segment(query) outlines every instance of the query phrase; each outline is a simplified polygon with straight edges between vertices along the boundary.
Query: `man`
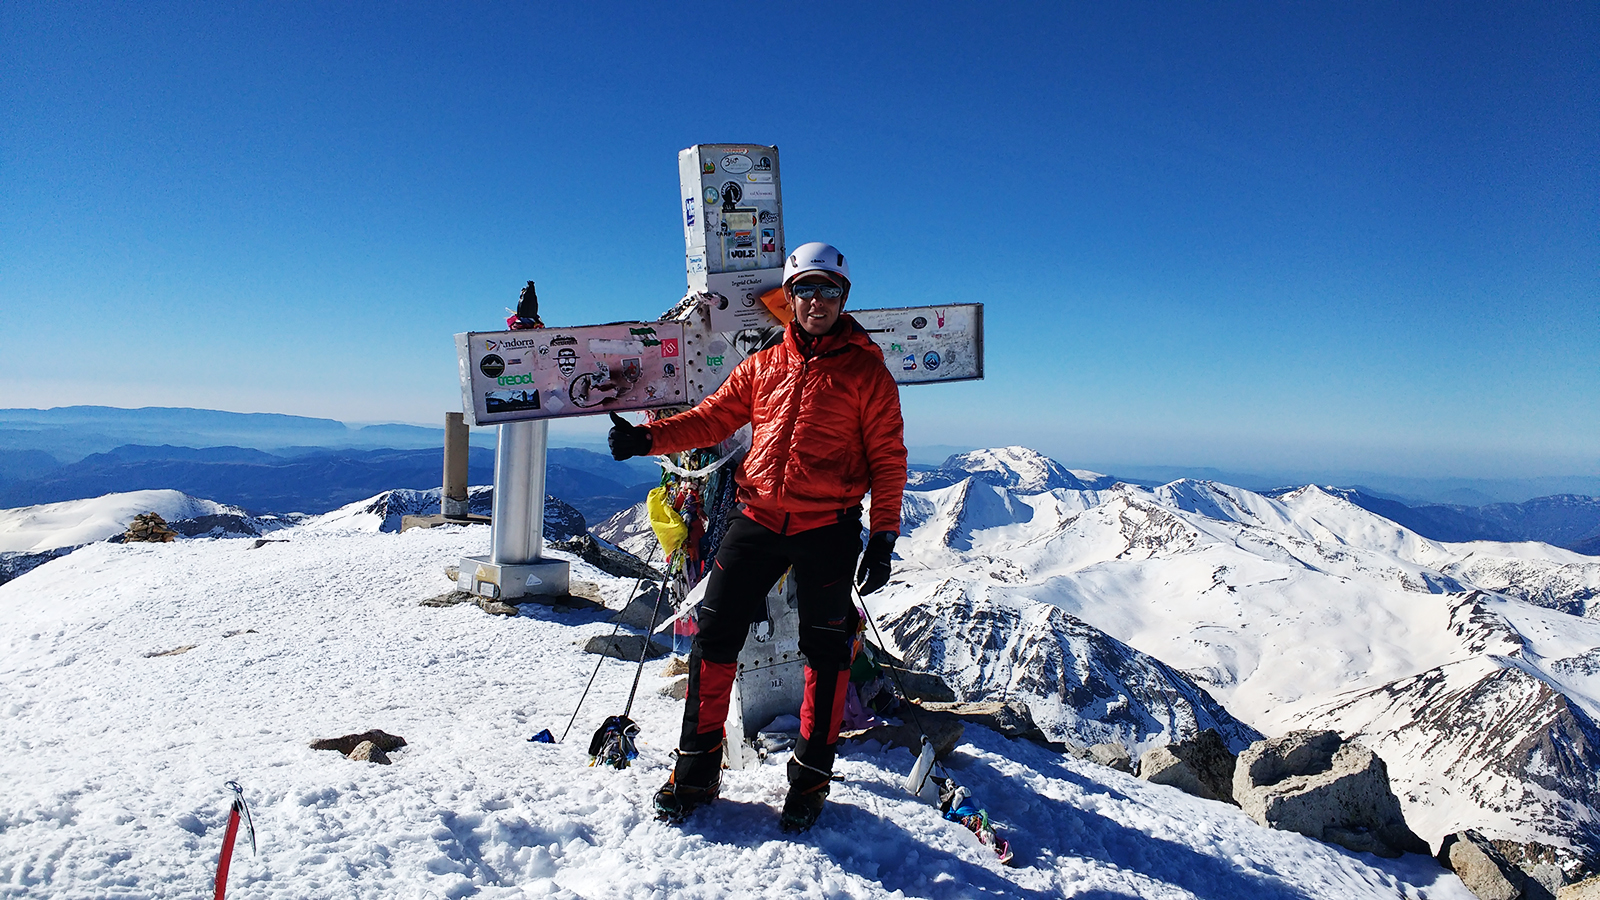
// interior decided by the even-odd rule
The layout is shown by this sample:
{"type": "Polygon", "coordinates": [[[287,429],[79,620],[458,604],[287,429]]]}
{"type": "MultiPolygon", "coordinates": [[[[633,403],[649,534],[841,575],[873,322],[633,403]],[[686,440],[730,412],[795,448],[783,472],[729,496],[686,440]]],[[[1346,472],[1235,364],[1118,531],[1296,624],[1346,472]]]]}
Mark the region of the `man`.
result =
{"type": "Polygon", "coordinates": [[[713,446],[747,423],[753,424],[753,443],[738,472],[737,509],[712,567],[692,650],[683,727],[674,773],[654,799],[660,817],[676,822],[718,796],[726,714],[738,656],[751,623],[765,617],[765,596],[791,566],[798,596],[801,651],[806,660],[800,736],[788,767],[790,788],[781,819],[785,831],[804,831],[816,821],[828,792],[844,706],[853,638],[860,620],[851,595],[852,571],[863,595],[887,583],[907,470],[898,390],[875,343],[843,309],[851,282],[843,254],[826,243],[801,245],[786,261],[783,288],[792,316],[782,342],[743,361],[717,391],[686,413],[637,427],[614,415],[610,444],[615,459],[713,446]],[[871,490],[870,539],[861,553],[861,500],[871,490]]]}

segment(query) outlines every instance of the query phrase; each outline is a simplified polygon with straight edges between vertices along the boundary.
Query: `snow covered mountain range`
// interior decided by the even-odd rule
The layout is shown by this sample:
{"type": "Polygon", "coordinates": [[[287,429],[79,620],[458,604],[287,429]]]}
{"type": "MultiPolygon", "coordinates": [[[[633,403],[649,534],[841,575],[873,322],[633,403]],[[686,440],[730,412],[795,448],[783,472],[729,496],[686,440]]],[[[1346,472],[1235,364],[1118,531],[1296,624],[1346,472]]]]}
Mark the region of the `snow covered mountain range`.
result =
{"type": "Polygon", "coordinates": [[[1257,825],[1240,811],[971,725],[945,766],[999,825],[1018,855],[1006,868],[966,830],[899,786],[914,759],[908,750],[858,742],[845,747],[823,819],[800,838],[777,828],[785,785],[782,755],[724,774],[722,799],[677,828],[653,820],[647,800],[669,772],[682,709],[651,662],[630,713],[641,726],[639,758],[625,771],[587,766],[588,735],[629,702],[635,666],[586,654],[581,645],[615,630],[609,619],[638,586],[554,550],[611,610],[525,604],[517,616],[489,616],[471,604],[423,604],[453,588],[444,567],[489,545],[482,526],[386,532],[389,500],[376,499],[274,531],[267,540],[185,539],[163,544],[89,543],[0,587],[0,898],[209,897],[236,779],[253,809],[257,852],[241,834],[226,896],[295,900],[333,896],[390,900],[678,897],[834,898],[1109,897],[1472,900],[1458,878],[1419,855],[1389,861],[1257,825]],[[372,728],[406,739],[385,767],[310,748],[311,741],[372,728]],[[572,735],[552,745],[528,740],[544,728],[561,737],[570,718],[572,735]]]}
{"type": "MultiPolygon", "coordinates": [[[[1232,808],[1181,798],[1067,757],[970,727],[963,773],[1001,820],[1029,835],[1027,871],[996,873],[892,791],[906,752],[859,747],[847,755],[835,829],[800,847],[762,830],[777,770],[729,773],[726,804],[690,836],[651,823],[638,807],[668,765],[678,706],[645,690],[635,714],[648,735],[639,770],[620,782],[563,768],[577,750],[560,745],[542,758],[507,731],[558,728],[593,664],[571,645],[610,628],[604,619],[526,607],[516,619],[485,626],[475,608],[418,613],[415,603],[449,587],[442,567],[487,545],[483,528],[394,535],[388,520],[428,506],[424,492],[390,491],[320,517],[280,522],[271,546],[207,539],[118,547],[97,542],[158,501],[177,519],[237,513],[184,496],[103,498],[76,509],[0,511],[0,541],[37,555],[82,546],[0,586],[0,682],[0,780],[26,787],[0,803],[1,896],[101,896],[132,883],[128,896],[166,896],[143,861],[214,845],[221,821],[192,781],[252,773],[287,855],[247,871],[261,896],[619,896],[654,890],[785,897],[795,865],[833,883],[838,896],[1056,895],[1095,888],[1117,896],[1465,896],[1454,878],[1323,848],[1288,834],[1265,839],[1232,808]],[[369,727],[423,735],[407,771],[355,777],[304,749],[306,739],[369,727]],[[931,850],[946,863],[919,876],[891,875],[931,850]],[[704,870],[654,863],[731,855],[738,861],[704,870]],[[107,776],[95,761],[131,750],[142,757],[107,776]],[[145,795],[180,798],[170,822],[145,795]],[[149,836],[122,826],[162,822],[149,836]],[[33,752],[71,744],[76,755],[33,752]]],[[[1431,842],[1463,829],[1600,856],[1600,560],[1540,544],[1433,542],[1314,485],[1271,497],[1218,483],[1186,481],[1141,488],[1070,470],[1022,447],[963,454],[906,494],[894,580],[868,604],[893,653],[942,676],[962,699],[1020,702],[1047,739],[1078,745],[1110,740],[1138,752],[1213,727],[1233,746],[1300,727],[1335,728],[1383,757],[1412,828],[1431,842]]],[[[595,534],[645,556],[648,529],[635,510],[606,521],[595,534]]],[[[574,575],[618,605],[633,584],[574,561],[574,575]]],[[[620,709],[626,678],[602,692],[608,707],[577,723],[580,732],[620,709]]],[[[172,863],[193,881],[203,864],[172,863]]]]}
{"type": "MultiPolygon", "coordinates": [[[[1600,854],[1600,560],[1541,544],[1430,541],[1316,486],[1306,486],[1275,499],[1228,485],[1184,480],[1153,488],[1120,484],[1091,489],[1064,486],[1082,480],[1031,450],[1015,447],[953,457],[939,473],[944,481],[970,463],[970,478],[906,494],[895,578],[870,606],[910,660],[939,671],[964,699],[1022,699],[1051,738],[1085,744],[1115,738],[1137,753],[1213,722],[1236,744],[1251,728],[1273,736],[1297,728],[1334,728],[1361,739],[1383,755],[1413,828],[1436,845],[1447,833],[1471,827],[1499,837],[1600,854]]],[[[596,530],[601,537],[632,547],[645,539],[636,516],[620,515],[596,530]]]]}

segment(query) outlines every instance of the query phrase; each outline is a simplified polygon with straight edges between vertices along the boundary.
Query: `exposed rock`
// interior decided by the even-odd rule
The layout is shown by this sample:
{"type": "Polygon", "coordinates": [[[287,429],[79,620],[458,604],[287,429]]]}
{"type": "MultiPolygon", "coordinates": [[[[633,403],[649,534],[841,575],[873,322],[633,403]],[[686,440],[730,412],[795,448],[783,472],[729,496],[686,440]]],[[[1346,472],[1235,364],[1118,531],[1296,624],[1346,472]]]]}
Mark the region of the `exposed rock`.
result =
{"type": "Polygon", "coordinates": [[[1600,900],[1600,876],[1596,876],[1560,888],[1555,895],[1557,900],[1600,900]]]}
{"type": "Polygon", "coordinates": [[[913,671],[889,665],[884,665],[885,676],[905,694],[907,699],[922,702],[948,703],[958,701],[957,695],[940,675],[929,672],[913,671]]]}
{"type": "Polygon", "coordinates": [[[361,743],[370,742],[380,750],[391,752],[407,745],[402,737],[389,734],[379,729],[374,729],[366,732],[349,734],[337,738],[319,739],[311,742],[310,747],[315,750],[332,750],[347,756],[361,743]]]}
{"type": "Polygon", "coordinates": [[[1475,831],[1469,831],[1448,835],[1444,840],[1437,858],[1441,864],[1455,873],[1467,888],[1482,900],[1520,900],[1524,895],[1525,874],[1508,860],[1486,839],[1475,831]]]}
{"type": "Polygon", "coordinates": [[[569,539],[548,543],[551,548],[573,553],[608,574],[618,577],[646,579],[652,581],[660,581],[662,574],[626,550],[601,545],[589,532],[585,531],[569,539]]]}
{"type": "Polygon", "coordinates": [[[1534,841],[1522,842],[1499,838],[1488,841],[1506,860],[1526,874],[1530,880],[1525,887],[1525,894],[1530,898],[1553,897],[1562,886],[1581,881],[1594,873],[1592,868],[1594,861],[1568,848],[1553,846],[1534,841]]]}
{"type": "Polygon", "coordinates": [[[165,520],[158,513],[148,512],[135,517],[122,537],[124,542],[171,542],[178,536],[177,532],[168,526],[165,520]]]}
{"type": "Polygon", "coordinates": [[[1232,789],[1237,759],[1214,729],[1206,729],[1194,737],[1147,751],[1139,760],[1138,777],[1153,783],[1170,785],[1197,797],[1235,804],[1232,789]]]}
{"type": "Polygon", "coordinates": [[[1033,722],[1026,706],[1015,701],[987,701],[983,702],[925,702],[918,704],[926,709],[952,714],[971,724],[981,725],[1012,739],[1044,740],[1045,736],[1033,722]]]}
{"type": "Polygon", "coordinates": [[[942,759],[954,750],[964,733],[965,724],[956,715],[926,710],[919,713],[914,721],[908,715],[901,725],[882,725],[841,734],[859,743],[874,739],[886,747],[904,747],[915,753],[919,752],[924,731],[935,749],[935,759],[942,759]],[[917,728],[918,722],[922,727],[922,731],[917,728]]]}
{"type": "Polygon", "coordinates": [[[433,597],[422,600],[419,605],[426,607],[447,607],[476,601],[477,597],[472,593],[453,589],[433,597]]]}
{"type": "Polygon", "coordinates": [[[1133,770],[1131,756],[1123,745],[1106,742],[1090,745],[1087,749],[1090,760],[1122,772],[1132,774],[1133,770]]]}
{"type": "Polygon", "coordinates": [[[246,516],[222,513],[204,515],[180,520],[170,523],[171,529],[186,537],[257,537],[263,533],[262,524],[257,520],[246,516]]]}
{"type": "Polygon", "coordinates": [[[68,554],[78,548],[74,546],[33,553],[0,553],[0,584],[4,584],[52,560],[68,554]]]}
{"type": "Polygon", "coordinates": [[[885,637],[905,655],[907,667],[939,675],[961,701],[1015,701],[1027,706],[1032,720],[1050,741],[1078,745],[1112,742],[1128,747],[1147,745],[1168,736],[1186,737],[1206,728],[1215,728],[1231,748],[1242,748],[1262,735],[1232,716],[1204,690],[1180,672],[1049,604],[1016,605],[993,599],[957,581],[939,584],[931,597],[879,622],[885,637]]]}
{"type": "Polygon", "coordinates": [[[658,590],[654,587],[649,587],[637,595],[619,612],[610,621],[643,630],[652,627],[652,617],[656,626],[672,616],[675,611],[669,599],[664,599],[657,604],[658,590]]]}
{"type": "Polygon", "coordinates": [[[675,655],[667,661],[661,672],[662,677],[674,677],[682,675],[687,675],[689,671],[689,667],[687,659],[683,657],[675,655]]]}
{"type": "Polygon", "coordinates": [[[478,597],[475,598],[477,605],[487,613],[494,615],[511,616],[517,616],[519,611],[517,607],[498,600],[493,600],[488,598],[478,597]]]}
{"type": "Polygon", "coordinates": [[[590,611],[603,611],[605,607],[604,603],[578,593],[572,592],[569,587],[569,592],[565,594],[526,594],[512,600],[515,605],[537,604],[552,607],[555,612],[590,611]]]}
{"type": "MultiPolygon", "coordinates": [[[[614,635],[595,635],[582,645],[586,652],[632,661],[638,661],[645,640],[643,636],[630,634],[618,634],[614,635]]],[[[671,650],[651,639],[646,659],[654,659],[665,655],[671,650]]]]}
{"type": "Polygon", "coordinates": [[[1406,852],[1427,853],[1427,845],[1407,827],[1398,801],[1390,787],[1386,768],[1382,760],[1359,743],[1343,741],[1337,732],[1305,730],[1254,743],[1238,757],[1232,791],[1241,808],[1260,824],[1305,835],[1354,850],[1394,858],[1406,852]]]}
{"type": "Polygon", "coordinates": [[[181,655],[199,646],[192,644],[190,645],[184,645],[171,649],[160,651],[151,651],[143,655],[147,658],[152,658],[181,655]]]}
{"type": "Polygon", "coordinates": [[[1444,790],[1465,812],[1449,819],[1425,836],[1435,841],[1483,822],[1469,811],[1475,808],[1493,814],[1501,830],[1549,845],[1569,845],[1590,862],[1600,858],[1600,820],[1592,812],[1600,807],[1600,728],[1582,707],[1517,659],[1520,637],[1502,638],[1487,628],[1474,628],[1473,600],[1452,603],[1452,622],[1468,626],[1467,638],[1489,643],[1488,655],[1450,663],[1372,689],[1344,694],[1326,705],[1306,712],[1300,722],[1358,735],[1386,760],[1395,789],[1402,795],[1444,790]]]}
{"type": "Polygon", "coordinates": [[[660,694],[666,697],[677,700],[681,700],[686,699],[688,678],[685,674],[674,678],[668,685],[661,689],[660,694]]]}
{"type": "Polygon", "coordinates": [[[362,741],[354,747],[348,755],[350,760],[363,761],[390,766],[391,761],[386,752],[380,748],[372,741],[362,741]]]}

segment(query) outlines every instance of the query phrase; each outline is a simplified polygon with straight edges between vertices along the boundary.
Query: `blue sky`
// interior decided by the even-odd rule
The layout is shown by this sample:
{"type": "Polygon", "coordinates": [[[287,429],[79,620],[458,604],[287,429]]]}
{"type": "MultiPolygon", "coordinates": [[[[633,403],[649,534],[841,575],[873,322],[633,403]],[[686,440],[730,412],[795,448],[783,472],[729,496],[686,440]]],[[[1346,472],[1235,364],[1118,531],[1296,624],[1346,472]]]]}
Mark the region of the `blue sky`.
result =
{"type": "MultiPolygon", "coordinates": [[[[0,14],[0,406],[187,406],[431,424],[459,404],[451,334],[497,328],[524,281],[537,279],[546,322],[564,325],[655,317],[684,292],[675,153],[696,142],[762,142],[780,146],[788,244],[828,239],[851,256],[855,307],[985,302],[988,379],[971,384],[903,389],[910,444],[1031,445],[1072,466],[1171,465],[1425,475],[1600,474],[1600,6],[1590,3],[1064,4],[750,5],[681,10],[673,4],[68,4],[9,1],[0,14]]],[[[599,419],[556,425],[554,439],[594,440],[599,419]]]]}

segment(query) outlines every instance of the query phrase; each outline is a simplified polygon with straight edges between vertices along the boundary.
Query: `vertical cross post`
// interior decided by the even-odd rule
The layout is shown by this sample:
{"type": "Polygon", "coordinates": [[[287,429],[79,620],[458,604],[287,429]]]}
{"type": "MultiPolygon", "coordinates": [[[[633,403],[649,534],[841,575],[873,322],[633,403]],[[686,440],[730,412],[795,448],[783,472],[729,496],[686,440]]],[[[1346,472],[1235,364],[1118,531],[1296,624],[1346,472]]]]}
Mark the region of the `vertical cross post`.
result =
{"type": "Polygon", "coordinates": [[[542,558],[548,422],[543,420],[506,422],[498,426],[490,555],[486,557],[465,557],[459,567],[458,588],[486,598],[508,602],[524,596],[560,596],[568,593],[570,566],[565,560],[549,560],[542,558]]]}
{"type": "Polygon", "coordinates": [[[491,533],[491,561],[498,565],[525,565],[542,559],[548,425],[546,420],[532,420],[499,424],[495,460],[495,487],[491,533]]]}

